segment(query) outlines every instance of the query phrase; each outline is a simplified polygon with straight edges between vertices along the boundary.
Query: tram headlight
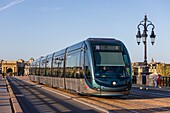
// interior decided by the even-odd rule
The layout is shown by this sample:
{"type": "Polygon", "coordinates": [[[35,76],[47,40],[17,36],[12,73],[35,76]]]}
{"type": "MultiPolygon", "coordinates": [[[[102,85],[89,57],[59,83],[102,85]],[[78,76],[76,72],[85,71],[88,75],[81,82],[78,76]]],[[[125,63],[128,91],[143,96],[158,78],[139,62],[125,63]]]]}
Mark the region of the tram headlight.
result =
{"type": "Polygon", "coordinates": [[[114,80],[112,83],[112,85],[116,85],[117,84],[114,80]]]}

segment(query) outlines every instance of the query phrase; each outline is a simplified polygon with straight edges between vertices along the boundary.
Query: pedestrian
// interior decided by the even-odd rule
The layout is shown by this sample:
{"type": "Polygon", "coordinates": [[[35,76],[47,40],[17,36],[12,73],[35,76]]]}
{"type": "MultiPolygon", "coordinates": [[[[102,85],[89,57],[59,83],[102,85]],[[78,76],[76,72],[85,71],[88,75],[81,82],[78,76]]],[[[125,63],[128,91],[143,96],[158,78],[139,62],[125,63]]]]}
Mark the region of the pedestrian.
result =
{"type": "Polygon", "coordinates": [[[154,86],[157,87],[158,86],[157,82],[158,84],[157,77],[158,79],[158,74],[156,72],[153,77],[154,86]]]}
{"type": "Polygon", "coordinates": [[[160,73],[159,75],[158,73],[157,82],[160,89],[161,87],[161,78],[162,78],[160,73]]]}

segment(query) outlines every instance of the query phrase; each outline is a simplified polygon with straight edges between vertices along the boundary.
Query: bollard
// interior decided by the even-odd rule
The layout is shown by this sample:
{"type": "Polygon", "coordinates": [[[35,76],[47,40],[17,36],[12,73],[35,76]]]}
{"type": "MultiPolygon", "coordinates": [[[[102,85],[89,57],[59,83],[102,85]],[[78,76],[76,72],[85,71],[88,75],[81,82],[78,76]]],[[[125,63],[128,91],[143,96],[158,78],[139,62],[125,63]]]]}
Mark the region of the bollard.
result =
{"type": "Polygon", "coordinates": [[[142,74],[142,84],[146,85],[146,74],[142,74]]]}

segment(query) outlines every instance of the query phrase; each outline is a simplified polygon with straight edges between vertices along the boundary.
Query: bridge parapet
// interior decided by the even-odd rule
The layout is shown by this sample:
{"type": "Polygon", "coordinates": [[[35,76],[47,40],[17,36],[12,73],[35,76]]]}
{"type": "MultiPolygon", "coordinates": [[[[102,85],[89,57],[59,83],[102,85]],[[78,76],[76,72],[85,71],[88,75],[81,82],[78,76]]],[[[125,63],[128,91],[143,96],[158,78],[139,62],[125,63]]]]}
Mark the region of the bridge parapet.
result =
{"type": "MultiPolygon", "coordinates": [[[[161,79],[161,86],[163,86],[170,87],[170,76],[162,76],[161,79]]],[[[137,76],[133,76],[133,81],[132,79],[133,84],[137,84],[142,85],[143,83],[143,79],[141,75],[137,76]]],[[[152,75],[147,75],[146,78],[146,85],[150,86],[154,86],[153,77],[152,75]]]]}

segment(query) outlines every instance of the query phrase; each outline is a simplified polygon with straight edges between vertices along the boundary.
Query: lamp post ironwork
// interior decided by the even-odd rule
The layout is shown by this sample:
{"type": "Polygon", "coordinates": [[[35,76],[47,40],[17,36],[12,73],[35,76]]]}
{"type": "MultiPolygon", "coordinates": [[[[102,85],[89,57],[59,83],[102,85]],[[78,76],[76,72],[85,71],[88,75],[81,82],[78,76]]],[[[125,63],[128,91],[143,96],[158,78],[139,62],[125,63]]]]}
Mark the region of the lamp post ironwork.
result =
{"type": "Polygon", "coordinates": [[[154,44],[156,35],[155,36],[154,29],[155,27],[152,23],[152,22],[147,19],[147,15],[145,15],[144,18],[145,19],[141,21],[138,26],[137,25],[138,31],[136,37],[138,45],[140,44],[141,37],[144,45],[144,65],[147,66],[147,39],[148,33],[147,35],[148,29],[149,28],[147,27],[152,26],[152,28],[151,35],[150,35],[152,46],[154,44]],[[140,29],[141,25],[143,28],[143,34],[141,35],[140,29]]]}

